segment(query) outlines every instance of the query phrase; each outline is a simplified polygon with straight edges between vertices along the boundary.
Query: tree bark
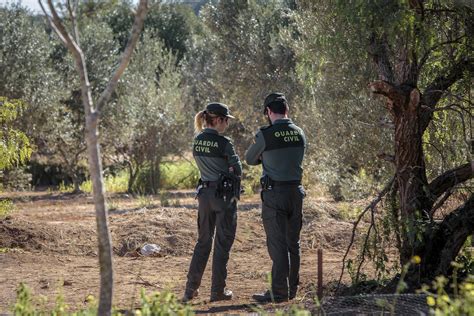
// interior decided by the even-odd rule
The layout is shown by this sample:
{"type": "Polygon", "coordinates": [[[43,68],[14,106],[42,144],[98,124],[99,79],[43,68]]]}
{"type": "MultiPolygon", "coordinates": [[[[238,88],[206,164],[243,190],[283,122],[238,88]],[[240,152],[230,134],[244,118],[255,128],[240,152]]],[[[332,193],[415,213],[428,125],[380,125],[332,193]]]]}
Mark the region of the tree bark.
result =
{"type": "Polygon", "coordinates": [[[437,276],[442,275],[448,276],[452,274],[453,268],[451,263],[456,257],[467,239],[474,231],[474,195],[471,195],[469,199],[462,205],[445,217],[445,218],[440,224],[432,223],[425,232],[423,238],[426,242],[416,251],[422,260],[419,268],[411,270],[407,278],[408,282],[413,289],[419,288],[422,283],[428,283],[437,276]]]}
{"type": "Polygon", "coordinates": [[[420,103],[420,93],[417,89],[407,85],[395,86],[385,81],[376,81],[369,86],[374,93],[382,94],[388,98],[387,107],[393,115],[395,127],[395,156],[396,180],[400,202],[401,232],[400,262],[402,266],[411,260],[414,254],[418,243],[423,241],[418,240],[419,230],[418,224],[420,220],[427,219],[431,207],[427,189],[427,181],[422,143],[422,131],[420,127],[419,120],[421,110],[420,103]]]}
{"type": "Polygon", "coordinates": [[[113,274],[112,253],[111,238],[109,229],[108,216],[105,201],[105,188],[103,180],[102,165],[100,154],[100,148],[98,140],[99,131],[98,130],[98,115],[86,115],[86,139],[88,146],[89,166],[93,190],[93,195],[96,212],[96,223],[98,235],[98,239],[100,275],[100,302],[98,311],[98,315],[111,315],[113,292],[113,274]]]}

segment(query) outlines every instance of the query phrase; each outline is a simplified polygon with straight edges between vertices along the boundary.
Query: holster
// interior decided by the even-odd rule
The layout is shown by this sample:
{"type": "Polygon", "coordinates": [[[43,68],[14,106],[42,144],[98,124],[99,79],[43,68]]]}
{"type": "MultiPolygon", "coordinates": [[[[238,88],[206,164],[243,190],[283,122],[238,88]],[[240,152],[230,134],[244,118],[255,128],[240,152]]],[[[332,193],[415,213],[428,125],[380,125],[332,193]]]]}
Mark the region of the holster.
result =
{"type": "Polygon", "coordinates": [[[216,197],[222,198],[226,201],[239,200],[241,191],[241,179],[240,177],[230,173],[220,173],[218,183],[216,190],[216,197]]]}
{"type": "Polygon", "coordinates": [[[260,177],[260,182],[262,190],[272,190],[274,185],[274,181],[267,175],[260,177]]]}

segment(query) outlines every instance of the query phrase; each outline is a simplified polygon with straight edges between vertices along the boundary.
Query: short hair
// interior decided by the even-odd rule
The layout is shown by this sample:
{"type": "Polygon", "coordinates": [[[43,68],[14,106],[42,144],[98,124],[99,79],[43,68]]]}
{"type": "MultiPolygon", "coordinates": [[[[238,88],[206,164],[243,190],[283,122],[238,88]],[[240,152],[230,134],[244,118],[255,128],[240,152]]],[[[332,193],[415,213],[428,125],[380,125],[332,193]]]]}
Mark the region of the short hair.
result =
{"type": "Polygon", "coordinates": [[[280,114],[285,114],[289,109],[287,102],[286,101],[275,101],[267,105],[267,107],[271,109],[272,112],[280,114]]]}

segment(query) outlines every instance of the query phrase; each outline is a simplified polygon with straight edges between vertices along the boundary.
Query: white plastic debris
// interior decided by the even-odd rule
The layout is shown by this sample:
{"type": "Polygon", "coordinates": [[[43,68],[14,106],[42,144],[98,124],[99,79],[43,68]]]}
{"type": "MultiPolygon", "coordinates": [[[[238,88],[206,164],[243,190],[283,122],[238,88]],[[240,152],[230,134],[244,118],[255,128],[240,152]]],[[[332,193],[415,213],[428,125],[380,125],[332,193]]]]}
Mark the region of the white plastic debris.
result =
{"type": "Polygon", "coordinates": [[[155,244],[146,244],[141,248],[140,252],[142,255],[147,256],[159,254],[161,251],[161,247],[155,244]]]}

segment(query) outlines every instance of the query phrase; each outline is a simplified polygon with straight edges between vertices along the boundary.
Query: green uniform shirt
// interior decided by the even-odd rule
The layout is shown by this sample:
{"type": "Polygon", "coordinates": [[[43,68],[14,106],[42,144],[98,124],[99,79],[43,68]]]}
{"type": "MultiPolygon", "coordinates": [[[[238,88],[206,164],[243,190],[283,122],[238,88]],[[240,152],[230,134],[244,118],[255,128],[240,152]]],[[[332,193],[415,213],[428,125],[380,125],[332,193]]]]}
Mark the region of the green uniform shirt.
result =
{"type": "Polygon", "coordinates": [[[301,180],[303,171],[302,167],[302,163],[306,147],[306,138],[302,129],[297,126],[289,119],[278,119],[270,126],[261,128],[256,135],[255,143],[250,146],[245,155],[246,162],[250,165],[256,165],[263,162],[263,175],[269,176],[272,180],[279,181],[288,181],[301,180]]]}
{"type": "Polygon", "coordinates": [[[229,138],[223,136],[213,129],[207,128],[195,137],[193,147],[193,155],[201,174],[201,179],[204,181],[217,181],[221,173],[229,173],[229,167],[233,167],[235,174],[240,176],[242,172],[242,166],[239,158],[235,151],[234,147],[229,138]]]}

